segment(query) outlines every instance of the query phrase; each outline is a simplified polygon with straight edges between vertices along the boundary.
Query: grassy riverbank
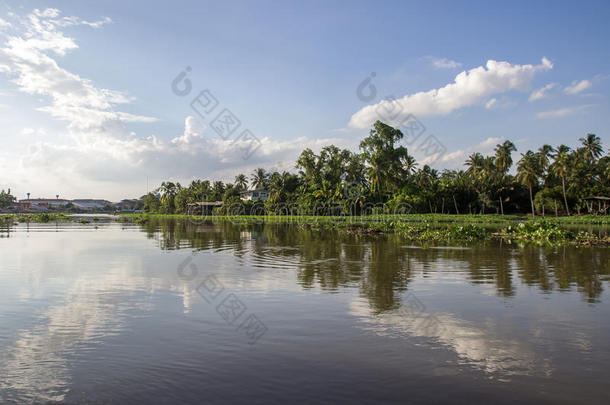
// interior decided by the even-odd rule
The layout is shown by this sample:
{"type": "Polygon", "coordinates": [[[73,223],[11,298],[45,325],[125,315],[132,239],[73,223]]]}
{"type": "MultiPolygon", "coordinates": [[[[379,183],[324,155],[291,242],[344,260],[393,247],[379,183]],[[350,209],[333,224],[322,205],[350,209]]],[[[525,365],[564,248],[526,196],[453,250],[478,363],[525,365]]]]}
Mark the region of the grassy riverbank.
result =
{"type": "Polygon", "coordinates": [[[468,242],[482,240],[501,239],[509,243],[559,244],[573,244],[582,246],[601,245],[610,245],[610,237],[597,235],[585,231],[576,232],[566,229],[568,225],[603,225],[610,224],[609,217],[588,216],[533,218],[525,216],[507,215],[472,215],[426,214],[349,216],[213,216],[207,217],[182,215],[144,214],[129,214],[121,216],[123,222],[131,221],[142,224],[150,221],[171,218],[181,218],[195,223],[216,222],[226,221],[241,225],[250,225],[266,223],[287,224],[295,224],[306,229],[322,231],[329,230],[349,232],[354,234],[369,235],[395,233],[409,240],[423,242],[468,242]]]}
{"type": "Polygon", "coordinates": [[[529,215],[511,215],[483,214],[468,215],[442,214],[417,214],[349,216],[269,215],[260,216],[254,215],[228,216],[219,215],[207,216],[192,216],[181,214],[120,214],[119,217],[141,220],[148,218],[182,218],[197,221],[230,221],[238,223],[290,223],[307,224],[340,223],[353,224],[390,222],[413,223],[426,223],[441,224],[445,223],[462,224],[473,224],[506,225],[517,222],[545,221],[562,225],[580,225],[584,224],[597,225],[610,225],[610,216],[599,216],[589,215],[562,217],[533,217],[529,215]]]}
{"type": "MultiPolygon", "coordinates": [[[[538,217],[511,215],[502,216],[493,214],[483,215],[418,214],[392,215],[344,216],[193,216],[174,214],[123,214],[105,218],[124,223],[145,224],[149,222],[167,219],[181,219],[196,224],[210,222],[229,222],[240,225],[271,224],[295,224],[305,229],[318,230],[332,230],[364,235],[395,233],[409,240],[424,242],[453,242],[501,239],[507,242],[547,244],[574,244],[583,246],[598,245],[610,245],[610,237],[597,235],[583,231],[577,232],[567,229],[567,225],[610,225],[610,217],[606,216],[538,217]]],[[[16,214],[0,215],[0,224],[9,225],[18,222],[84,222],[97,221],[97,218],[85,219],[60,213],[44,213],[42,214],[16,214]]]]}
{"type": "MultiPolygon", "coordinates": [[[[210,216],[194,216],[182,214],[121,214],[110,217],[111,219],[123,222],[131,221],[140,222],[153,218],[166,218],[187,219],[195,221],[229,221],[246,224],[251,223],[287,223],[308,224],[312,225],[328,223],[362,224],[394,222],[398,223],[463,224],[499,225],[520,222],[544,221],[564,225],[610,225],[610,216],[596,216],[592,215],[553,217],[549,216],[543,217],[538,216],[534,218],[530,215],[511,215],[483,214],[468,215],[442,214],[420,214],[352,216],[268,215],[261,216],[253,215],[229,216],[218,215],[210,216]]],[[[65,213],[28,213],[26,214],[0,214],[0,223],[21,222],[36,222],[41,223],[58,221],[62,222],[79,221],[83,218],[79,216],[69,215],[65,213]]],[[[95,216],[91,216],[91,220],[95,219],[95,216]]]]}
{"type": "Polygon", "coordinates": [[[62,213],[22,213],[18,214],[0,214],[0,224],[8,224],[28,222],[37,223],[60,222],[68,222],[72,221],[72,218],[66,214],[62,213]]]}

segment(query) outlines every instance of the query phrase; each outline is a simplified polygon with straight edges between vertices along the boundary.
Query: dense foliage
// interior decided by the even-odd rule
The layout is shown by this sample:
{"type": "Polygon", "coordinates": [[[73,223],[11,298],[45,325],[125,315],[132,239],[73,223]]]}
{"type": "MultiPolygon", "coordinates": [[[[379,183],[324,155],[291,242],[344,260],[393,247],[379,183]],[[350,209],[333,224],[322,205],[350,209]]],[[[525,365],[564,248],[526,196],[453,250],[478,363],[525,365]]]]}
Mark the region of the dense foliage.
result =
{"type": "Polygon", "coordinates": [[[420,167],[404,146],[400,145],[403,135],[400,130],[377,121],[366,138],[360,144],[360,154],[332,146],[323,147],[318,155],[310,149],[303,150],[295,165],[298,173],[280,172],[269,172],[262,168],[256,169],[249,179],[245,174],[237,175],[233,184],[226,184],[220,181],[194,180],[186,187],[174,182],[163,182],[155,192],[142,197],[145,213],[187,213],[187,204],[205,201],[224,201],[224,206],[214,210],[218,214],[292,215],[351,215],[393,213],[447,213],[458,214],[491,213],[530,213],[534,215],[567,215],[598,210],[597,204],[586,205],[585,196],[610,196],[610,156],[604,154],[600,138],[591,133],[580,139],[581,146],[573,150],[564,144],[555,148],[545,144],[537,151],[526,150],[517,162],[515,175],[509,173],[514,164],[512,154],[517,149],[511,141],[496,145],[494,156],[472,153],[465,162],[465,170],[444,170],[440,172],[427,165],[420,167]],[[240,193],[248,188],[268,189],[271,198],[264,202],[241,202],[240,193]]]}
{"type": "Polygon", "coordinates": [[[2,190],[0,192],[0,209],[11,207],[14,203],[16,199],[15,198],[10,192],[10,188],[8,191],[2,190]]]}

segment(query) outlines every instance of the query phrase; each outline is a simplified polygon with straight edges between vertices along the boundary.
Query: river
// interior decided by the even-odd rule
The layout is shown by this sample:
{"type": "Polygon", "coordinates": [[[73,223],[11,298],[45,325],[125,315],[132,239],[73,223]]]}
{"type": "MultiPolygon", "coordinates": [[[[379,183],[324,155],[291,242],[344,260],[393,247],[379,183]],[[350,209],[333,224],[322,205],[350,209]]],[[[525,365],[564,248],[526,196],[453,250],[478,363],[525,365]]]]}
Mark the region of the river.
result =
{"type": "Polygon", "coordinates": [[[606,247],[526,247],[490,241],[450,246],[416,245],[392,235],[371,236],[304,229],[298,225],[244,225],[225,223],[194,223],[183,220],[155,220],[143,225],[103,222],[86,224],[74,223],[21,224],[0,230],[0,403],[284,404],[289,403],[367,404],[384,403],[476,402],[610,403],[610,294],[610,249],[606,247]]]}

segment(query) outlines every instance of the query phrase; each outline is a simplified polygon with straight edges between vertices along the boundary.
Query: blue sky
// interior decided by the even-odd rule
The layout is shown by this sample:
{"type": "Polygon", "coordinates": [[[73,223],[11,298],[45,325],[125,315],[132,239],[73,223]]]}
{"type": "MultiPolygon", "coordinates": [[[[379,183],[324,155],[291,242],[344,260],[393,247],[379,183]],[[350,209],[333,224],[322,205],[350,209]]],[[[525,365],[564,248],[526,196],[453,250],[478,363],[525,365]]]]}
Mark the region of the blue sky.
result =
{"type": "Polygon", "coordinates": [[[441,168],[458,168],[472,151],[490,153],[497,142],[507,138],[516,143],[520,153],[545,143],[576,145],[578,138],[592,131],[607,143],[610,124],[608,98],[610,87],[609,28],[610,6],[608,2],[507,2],[329,2],[153,2],[7,1],[0,6],[0,188],[10,187],[22,199],[27,191],[34,196],[94,197],[117,200],[142,194],[164,179],[221,178],[229,181],[239,172],[249,173],[256,166],[293,171],[294,159],[305,146],[317,149],[331,143],[355,150],[381,107],[398,107],[397,125],[411,113],[426,127],[422,140],[433,134],[443,147],[431,155],[413,143],[409,149],[422,162],[441,168]],[[223,108],[229,108],[242,124],[231,139],[223,140],[209,125],[212,117],[198,117],[189,106],[192,99],[207,88],[223,108]],[[192,93],[182,97],[173,94],[170,82],[189,65],[192,93]],[[357,97],[356,88],[374,71],[375,98],[365,101],[357,97]],[[259,143],[236,143],[234,138],[246,128],[260,141],[260,147],[245,160],[243,151],[259,143]],[[392,104],[382,101],[390,96],[396,99],[392,104]]]}

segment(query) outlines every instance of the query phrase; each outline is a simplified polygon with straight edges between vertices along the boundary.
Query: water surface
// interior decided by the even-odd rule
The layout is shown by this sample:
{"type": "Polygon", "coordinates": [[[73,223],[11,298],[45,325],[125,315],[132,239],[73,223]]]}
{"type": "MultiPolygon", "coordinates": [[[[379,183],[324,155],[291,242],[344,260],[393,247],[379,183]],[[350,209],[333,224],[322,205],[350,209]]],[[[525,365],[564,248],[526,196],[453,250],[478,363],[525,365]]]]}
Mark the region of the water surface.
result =
{"type": "Polygon", "coordinates": [[[0,403],[136,403],[159,404],[190,403],[401,403],[494,401],[501,404],[523,401],[554,403],[609,403],[610,355],[610,248],[525,247],[489,242],[457,246],[419,246],[391,235],[368,237],[303,229],[297,225],[243,225],[165,220],[139,226],[114,223],[82,224],[23,224],[0,230],[0,403]]]}

